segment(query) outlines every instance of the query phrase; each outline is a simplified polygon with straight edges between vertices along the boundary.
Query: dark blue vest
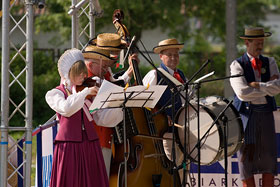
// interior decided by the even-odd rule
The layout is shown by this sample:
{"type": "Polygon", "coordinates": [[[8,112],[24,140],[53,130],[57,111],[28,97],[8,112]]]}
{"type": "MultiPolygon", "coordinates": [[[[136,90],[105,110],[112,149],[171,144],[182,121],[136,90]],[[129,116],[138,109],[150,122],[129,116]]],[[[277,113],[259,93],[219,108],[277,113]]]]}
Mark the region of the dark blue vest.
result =
{"type": "MultiPolygon", "coordinates": [[[[244,71],[244,75],[246,80],[248,83],[256,81],[255,80],[254,72],[253,70],[250,59],[249,58],[247,55],[247,53],[245,53],[245,54],[237,59],[237,62],[240,64],[244,71]]],[[[249,104],[250,103],[239,100],[237,96],[235,94],[234,99],[234,105],[241,115],[242,117],[243,125],[245,125],[244,130],[247,124],[250,112],[249,108],[249,104]],[[247,119],[244,119],[244,117],[247,117],[247,119]]],[[[265,69],[264,73],[261,73],[261,80],[262,82],[266,82],[270,80],[270,73],[269,64],[269,60],[268,58],[261,55],[259,57],[262,62],[262,69],[265,69]]],[[[269,110],[273,111],[277,109],[276,104],[274,97],[269,96],[265,96],[266,98],[269,109],[269,110]]]]}
{"type": "MultiPolygon", "coordinates": [[[[171,88],[168,86],[168,87],[163,94],[158,102],[159,107],[166,106],[171,106],[172,98],[171,100],[172,95],[171,88]]],[[[175,114],[173,115],[176,115],[177,111],[182,107],[182,103],[181,101],[180,94],[177,94],[175,97],[175,114]]],[[[161,81],[162,78],[161,77],[158,73],[157,76],[157,83],[161,82],[160,83],[160,85],[168,85],[164,80],[161,81]]],[[[172,107],[167,107],[165,111],[171,118],[172,116],[172,107]]],[[[184,82],[186,81],[186,79],[182,71],[178,69],[177,70],[184,82]]],[[[161,69],[162,67],[166,72],[170,73],[169,72],[166,66],[162,63],[160,65],[161,69]]]]}

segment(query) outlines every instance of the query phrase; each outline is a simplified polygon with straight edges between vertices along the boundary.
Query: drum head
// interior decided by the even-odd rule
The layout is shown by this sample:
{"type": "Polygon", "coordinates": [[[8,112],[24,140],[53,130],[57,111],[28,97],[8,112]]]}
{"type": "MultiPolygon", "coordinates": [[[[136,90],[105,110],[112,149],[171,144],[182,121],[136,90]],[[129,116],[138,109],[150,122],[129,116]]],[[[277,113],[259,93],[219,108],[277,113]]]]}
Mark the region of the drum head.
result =
{"type": "MultiPolygon", "coordinates": [[[[216,161],[220,154],[220,146],[221,141],[220,139],[222,131],[218,124],[213,124],[215,117],[214,115],[207,107],[201,106],[199,110],[199,126],[200,132],[199,130],[201,140],[200,145],[200,163],[203,165],[207,165],[211,164],[216,161]]],[[[198,121],[197,108],[189,106],[187,114],[185,108],[181,108],[178,112],[176,118],[176,122],[179,126],[176,133],[180,142],[182,151],[184,151],[185,130],[186,128],[186,134],[187,150],[186,150],[192,160],[198,161],[198,151],[197,147],[198,143],[198,121]],[[185,119],[185,112],[187,117],[185,119]],[[190,120],[184,120],[188,118],[190,120]]]]}
{"type": "MultiPolygon", "coordinates": [[[[231,103],[224,113],[224,116],[226,116],[227,122],[226,120],[227,133],[224,132],[223,125],[223,121],[220,121],[221,126],[222,130],[221,145],[223,151],[218,160],[220,160],[224,158],[224,143],[225,145],[224,138],[225,134],[227,137],[227,156],[230,156],[236,153],[242,145],[244,138],[243,126],[242,121],[238,112],[235,107],[234,107],[231,103]]],[[[201,98],[200,103],[208,109],[217,117],[219,116],[221,112],[225,109],[229,102],[227,99],[219,96],[209,96],[205,98],[201,98]]]]}

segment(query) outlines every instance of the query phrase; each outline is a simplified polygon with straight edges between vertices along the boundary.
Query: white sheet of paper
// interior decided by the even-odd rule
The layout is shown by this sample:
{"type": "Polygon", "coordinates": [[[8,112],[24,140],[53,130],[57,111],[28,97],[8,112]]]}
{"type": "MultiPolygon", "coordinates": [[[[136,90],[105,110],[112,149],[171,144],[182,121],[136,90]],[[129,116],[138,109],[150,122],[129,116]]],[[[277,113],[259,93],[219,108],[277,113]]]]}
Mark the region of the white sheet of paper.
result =
{"type": "Polygon", "coordinates": [[[162,73],[170,80],[177,86],[183,86],[183,84],[179,81],[166,71],[162,68],[158,68],[158,70],[162,73]]]}
{"type": "Polygon", "coordinates": [[[127,97],[132,94],[132,95],[125,105],[127,107],[145,107],[154,108],[163,93],[167,87],[166,85],[151,85],[147,90],[147,86],[135,86],[129,87],[125,90],[125,94],[124,93],[124,88],[114,84],[105,80],[104,80],[98,92],[98,93],[89,109],[94,111],[99,109],[106,108],[121,107],[124,101],[124,95],[126,94],[126,98],[127,97]]]}

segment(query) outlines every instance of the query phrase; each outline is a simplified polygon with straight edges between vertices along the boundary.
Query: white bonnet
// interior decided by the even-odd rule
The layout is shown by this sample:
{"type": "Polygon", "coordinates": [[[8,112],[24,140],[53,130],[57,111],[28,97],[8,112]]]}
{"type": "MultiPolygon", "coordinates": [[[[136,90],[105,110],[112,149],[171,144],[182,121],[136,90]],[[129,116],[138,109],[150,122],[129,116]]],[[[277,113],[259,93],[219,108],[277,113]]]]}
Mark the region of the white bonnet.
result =
{"type": "Polygon", "coordinates": [[[75,62],[80,61],[84,61],[84,59],[83,55],[81,51],[75,48],[71,48],[73,49],[66,50],[61,56],[58,61],[58,70],[61,77],[65,80],[69,80],[68,74],[69,74],[70,69],[75,62]]]}

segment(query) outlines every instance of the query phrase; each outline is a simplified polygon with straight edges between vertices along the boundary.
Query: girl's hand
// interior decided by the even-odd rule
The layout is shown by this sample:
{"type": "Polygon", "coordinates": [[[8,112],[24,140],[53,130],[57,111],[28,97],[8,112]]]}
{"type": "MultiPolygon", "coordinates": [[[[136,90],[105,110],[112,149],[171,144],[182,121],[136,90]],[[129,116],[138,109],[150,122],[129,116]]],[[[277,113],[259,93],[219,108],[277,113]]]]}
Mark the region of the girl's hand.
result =
{"type": "Polygon", "coordinates": [[[89,95],[94,96],[96,96],[99,89],[99,87],[95,86],[91,87],[89,87],[90,93],[89,95]]]}

